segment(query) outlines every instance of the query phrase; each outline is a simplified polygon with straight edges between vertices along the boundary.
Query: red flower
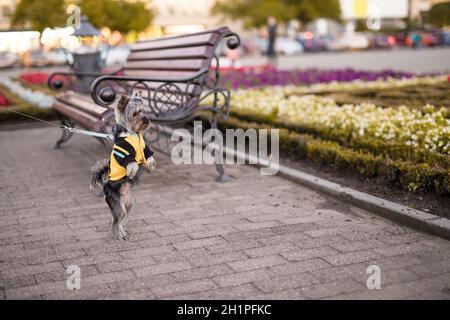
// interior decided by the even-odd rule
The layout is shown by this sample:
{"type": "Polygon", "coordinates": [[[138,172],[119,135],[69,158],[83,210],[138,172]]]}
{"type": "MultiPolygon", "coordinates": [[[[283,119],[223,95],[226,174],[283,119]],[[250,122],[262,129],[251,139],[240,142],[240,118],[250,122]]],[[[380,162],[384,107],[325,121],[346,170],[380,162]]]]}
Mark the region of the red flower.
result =
{"type": "Polygon", "coordinates": [[[45,85],[47,82],[49,75],[48,73],[40,72],[33,72],[31,73],[23,73],[20,75],[20,79],[26,82],[33,84],[45,85]]]}
{"type": "MultiPolygon", "coordinates": [[[[18,77],[23,81],[31,84],[42,85],[47,85],[48,79],[50,75],[49,73],[41,72],[26,72],[28,73],[23,73],[18,77]]],[[[59,80],[63,81],[65,85],[68,80],[66,77],[62,76],[57,76],[53,78],[55,79],[53,80],[59,80]]]]}
{"type": "Polygon", "coordinates": [[[0,105],[1,107],[5,107],[11,105],[11,102],[5,97],[0,95],[0,105]]]}

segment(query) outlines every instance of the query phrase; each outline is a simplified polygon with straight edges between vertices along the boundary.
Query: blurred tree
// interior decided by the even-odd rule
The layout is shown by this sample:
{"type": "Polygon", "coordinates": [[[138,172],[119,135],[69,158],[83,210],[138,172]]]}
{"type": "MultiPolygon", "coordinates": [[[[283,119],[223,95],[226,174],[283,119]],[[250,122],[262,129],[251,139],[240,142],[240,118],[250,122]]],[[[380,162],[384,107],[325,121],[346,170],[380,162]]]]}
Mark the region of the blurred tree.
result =
{"type": "Polygon", "coordinates": [[[16,7],[11,20],[11,27],[25,28],[29,25],[34,30],[42,31],[47,27],[63,26],[67,18],[65,11],[65,7],[64,0],[21,0],[16,7]]]}
{"type": "Polygon", "coordinates": [[[146,3],[139,1],[133,2],[114,0],[81,0],[79,3],[82,13],[88,16],[91,23],[95,26],[99,28],[106,26],[113,30],[125,33],[132,31],[140,32],[146,29],[151,23],[154,17],[154,12],[146,8],[146,3]]]}
{"type": "Polygon", "coordinates": [[[319,1],[301,0],[216,0],[212,8],[212,14],[225,16],[234,20],[242,20],[246,28],[259,27],[265,25],[268,16],[274,16],[279,22],[286,22],[292,19],[297,19],[304,23],[307,23],[312,20],[321,17],[339,20],[341,12],[339,0],[323,0],[319,1]]]}
{"type": "MultiPolygon", "coordinates": [[[[146,4],[141,1],[132,2],[116,0],[80,0],[78,1],[69,1],[75,3],[80,6],[82,13],[88,16],[91,23],[95,26],[99,28],[107,26],[111,29],[126,33],[133,31],[139,32],[145,30],[150,24],[154,17],[154,12],[146,8],[146,4]]],[[[68,16],[65,11],[66,7],[66,0],[21,0],[17,6],[12,18],[11,26],[23,28],[28,25],[35,30],[41,31],[48,27],[61,27],[65,25],[68,16]]]]}
{"type": "Polygon", "coordinates": [[[441,27],[450,26],[450,2],[445,2],[434,5],[428,13],[427,18],[427,22],[432,25],[439,27],[441,27]]]}

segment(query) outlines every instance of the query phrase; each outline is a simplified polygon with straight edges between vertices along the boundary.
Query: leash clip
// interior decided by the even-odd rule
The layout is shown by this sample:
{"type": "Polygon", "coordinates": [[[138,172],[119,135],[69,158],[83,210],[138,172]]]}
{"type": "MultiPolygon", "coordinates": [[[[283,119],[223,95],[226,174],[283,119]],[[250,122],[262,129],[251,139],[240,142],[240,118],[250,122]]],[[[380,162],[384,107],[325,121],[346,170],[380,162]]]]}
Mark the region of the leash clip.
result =
{"type": "Polygon", "coordinates": [[[64,130],[67,130],[72,133],[75,133],[75,128],[66,126],[67,125],[60,125],[60,128],[64,130]]]}

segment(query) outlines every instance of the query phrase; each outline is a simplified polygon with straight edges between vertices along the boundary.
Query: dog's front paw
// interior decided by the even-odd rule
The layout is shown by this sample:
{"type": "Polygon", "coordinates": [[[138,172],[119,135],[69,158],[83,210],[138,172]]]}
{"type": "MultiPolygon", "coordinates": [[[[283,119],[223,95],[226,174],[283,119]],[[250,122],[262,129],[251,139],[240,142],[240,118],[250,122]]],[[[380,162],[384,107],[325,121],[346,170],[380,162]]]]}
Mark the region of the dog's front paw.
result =
{"type": "Polygon", "coordinates": [[[154,156],[150,156],[147,160],[146,163],[146,167],[148,172],[152,172],[156,167],[156,162],[154,158],[152,157],[154,156]]]}
{"type": "Polygon", "coordinates": [[[139,168],[137,162],[130,162],[126,167],[127,176],[131,179],[135,176],[139,168]]]}

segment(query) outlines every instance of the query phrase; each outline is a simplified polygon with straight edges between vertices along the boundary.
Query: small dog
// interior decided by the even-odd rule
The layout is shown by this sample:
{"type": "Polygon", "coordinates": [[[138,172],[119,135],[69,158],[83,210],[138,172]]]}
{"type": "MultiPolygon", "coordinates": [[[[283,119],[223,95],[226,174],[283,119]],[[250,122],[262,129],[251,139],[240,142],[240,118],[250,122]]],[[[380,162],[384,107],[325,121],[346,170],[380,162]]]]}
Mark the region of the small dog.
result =
{"type": "Polygon", "coordinates": [[[143,100],[139,94],[134,94],[131,96],[122,96],[114,108],[115,116],[117,125],[114,131],[114,144],[110,159],[105,159],[97,162],[93,169],[93,173],[91,181],[91,188],[99,185],[103,187],[104,196],[112,214],[112,233],[114,238],[120,240],[126,240],[129,234],[124,228],[124,224],[129,216],[132,208],[131,188],[139,182],[144,171],[150,172],[154,169],[156,164],[153,156],[153,152],[145,143],[142,133],[150,127],[149,119],[143,113],[143,100]]]}

